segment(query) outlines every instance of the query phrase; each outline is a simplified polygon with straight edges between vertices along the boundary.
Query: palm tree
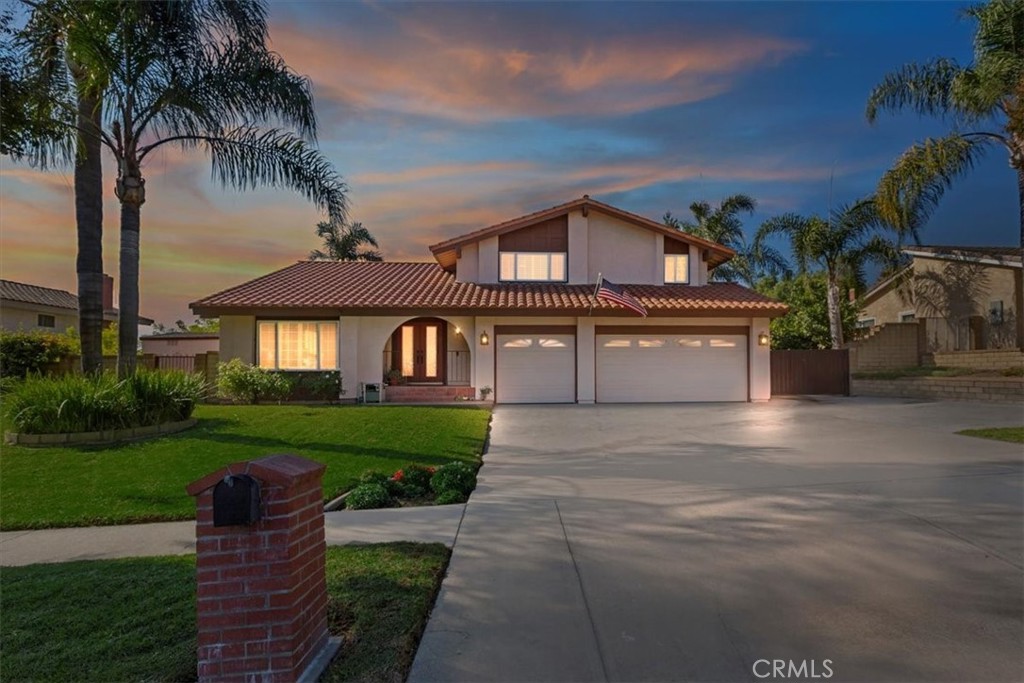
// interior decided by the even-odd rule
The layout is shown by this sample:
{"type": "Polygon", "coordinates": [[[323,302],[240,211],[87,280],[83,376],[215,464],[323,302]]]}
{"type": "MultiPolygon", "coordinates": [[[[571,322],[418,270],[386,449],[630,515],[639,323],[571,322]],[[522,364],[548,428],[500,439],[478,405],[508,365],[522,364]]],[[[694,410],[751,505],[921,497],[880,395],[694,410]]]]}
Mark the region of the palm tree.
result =
{"type": "Polygon", "coordinates": [[[885,263],[895,258],[899,251],[897,245],[883,237],[878,231],[892,229],[881,221],[872,200],[863,200],[854,204],[837,208],[827,220],[817,216],[805,217],[790,213],[770,219],[761,226],[755,239],[755,244],[762,244],[767,238],[778,235],[788,238],[799,272],[807,273],[815,266],[825,271],[827,282],[827,301],[832,347],[836,349],[842,348],[844,341],[840,305],[841,283],[849,282],[861,289],[865,283],[865,266],[872,261],[885,263]]]}
{"type": "Polygon", "coordinates": [[[384,260],[377,249],[379,245],[375,237],[359,222],[346,226],[324,222],[319,222],[316,228],[316,235],[324,240],[324,250],[315,250],[310,253],[310,260],[359,261],[366,261],[379,262],[384,260]],[[361,249],[361,245],[370,245],[375,249],[361,249]]]}
{"type": "Polygon", "coordinates": [[[789,269],[785,259],[778,251],[766,244],[747,241],[739,213],[752,214],[756,208],[756,201],[747,195],[737,194],[726,197],[715,209],[707,201],[693,202],[689,208],[696,222],[679,219],[667,212],[662,221],[671,227],[726,246],[736,252],[736,256],[728,262],[715,268],[711,275],[712,279],[718,281],[740,281],[752,288],[765,275],[789,275],[789,269]]]}
{"type": "MultiPolygon", "coordinates": [[[[314,147],[316,123],[309,80],[292,72],[278,54],[269,51],[265,7],[261,0],[137,2],[128,0],[113,4],[117,20],[107,32],[92,31],[87,45],[97,65],[92,74],[102,73],[108,82],[103,94],[104,112],[101,142],[113,155],[118,169],[115,191],[121,206],[119,358],[118,369],[122,375],[134,372],[137,347],[139,249],[142,205],[146,198],[144,163],[153,152],[167,144],[188,150],[200,148],[209,155],[215,177],[224,185],[244,190],[262,185],[295,189],[327,213],[331,223],[343,223],[346,212],[346,186],[328,161],[314,147]]],[[[77,16],[90,7],[65,0],[54,0],[68,15],[77,16]]]]}
{"type": "Polygon", "coordinates": [[[78,287],[81,369],[86,374],[102,370],[103,345],[102,173],[101,132],[103,94],[106,84],[105,74],[90,47],[90,34],[107,30],[112,14],[109,6],[95,5],[73,12],[65,4],[50,2],[29,5],[34,8],[25,28],[17,33],[11,43],[17,46],[22,89],[26,99],[21,103],[28,128],[18,148],[5,150],[17,158],[28,156],[33,163],[43,168],[73,160],[77,243],[76,268],[78,287]]]}
{"type": "Polygon", "coordinates": [[[926,139],[911,146],[881,178],[876,196],[879,215],[902,230],[915,235],[921,224],[955,180],[970,169],[989,148],[1002,146],[1008,152],[1010,164],[1017,174],[1020,209],[1020,244],[1024,249],[1024,0],[993,0],[967,9],[965,15],[976,21],[973,64],[962,66],[952,59],[940,58],[924,64],[908,64],[885,77],[868,97],[866,118],[873,123],[881,110],[894,112],[909,108],[921,115],[941,116],[949,120],[953,129],[944,137],[926,139]]]}

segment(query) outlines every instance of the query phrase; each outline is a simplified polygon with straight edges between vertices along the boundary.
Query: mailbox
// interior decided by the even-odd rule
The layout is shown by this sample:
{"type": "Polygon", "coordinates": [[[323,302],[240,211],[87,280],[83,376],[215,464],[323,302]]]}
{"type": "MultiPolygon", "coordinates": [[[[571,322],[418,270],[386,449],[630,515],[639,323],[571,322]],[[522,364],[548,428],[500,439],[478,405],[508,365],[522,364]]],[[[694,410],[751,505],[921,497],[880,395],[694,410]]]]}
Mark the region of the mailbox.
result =
{"type": "Polygon", "coordinates": [[[252,525],[261,519],[260,485],[258,481],[249,475],[228,475],[214,487],[212,497],[214,526],[252,525]]]}

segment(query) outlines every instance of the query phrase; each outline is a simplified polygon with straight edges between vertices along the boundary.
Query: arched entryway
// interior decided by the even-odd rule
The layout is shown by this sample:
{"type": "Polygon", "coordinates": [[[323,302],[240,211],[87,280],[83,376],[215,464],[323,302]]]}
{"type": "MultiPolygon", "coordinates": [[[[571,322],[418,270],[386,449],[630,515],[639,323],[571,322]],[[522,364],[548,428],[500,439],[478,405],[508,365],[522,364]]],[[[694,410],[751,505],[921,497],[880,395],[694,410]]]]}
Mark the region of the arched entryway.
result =
{"type": "Polygon", "coordinates": [[[417,386],[458,386],[469,387],[471,383],[471,367],[469,346],[460,328],[441,318],[421,317],[408,320],[396,328],[385,343],[383,365],[386,381],[392,385],[417,386]]]}

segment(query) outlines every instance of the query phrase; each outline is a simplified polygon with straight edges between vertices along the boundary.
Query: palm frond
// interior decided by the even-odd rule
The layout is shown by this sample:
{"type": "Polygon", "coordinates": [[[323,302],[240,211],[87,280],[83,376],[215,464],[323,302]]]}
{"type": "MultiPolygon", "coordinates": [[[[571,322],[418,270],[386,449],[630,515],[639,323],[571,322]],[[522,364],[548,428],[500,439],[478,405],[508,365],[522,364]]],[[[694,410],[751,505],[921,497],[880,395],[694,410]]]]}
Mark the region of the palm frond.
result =
{"type": "Polygon", "coordinates": [[[327,214],[331,222],[343,224],[347,214],[347,186],[326,157],[294,133],[278,129],[263,130],[251,125],[224,131],[220,134],[181,138],[175,141],[186,147],[202,145],[210,155],[214,177],[223,184],[242,190],[265,186],[285,188],[298,192],[327,214]]]}
{"type": "Polygon", "coordinates": [[[870,123],[875,121],[880,110],[897,112],[906,108],[910,108],[919,114],[943,116],[951,112],[952,108],[950,93],[953,81],[962,70],[955,60],[941,58],[922,65],[916,64],[905,65],[895,72],[888,74],[872,91],[869,96],[865,115],[870,123]]]}
{"type": "Polygon", "coordinates": [[[971,169],[986,150],[988,143],[985,138],[969,138],[959,134],[952,134],[942,138],[930,138],[913,146],[902,155],[891,169],[885,172],[880,180],[876,191],[875,200],[879,216],[901,234],[917,235],[945,192],[956,179],[971,169]]]}

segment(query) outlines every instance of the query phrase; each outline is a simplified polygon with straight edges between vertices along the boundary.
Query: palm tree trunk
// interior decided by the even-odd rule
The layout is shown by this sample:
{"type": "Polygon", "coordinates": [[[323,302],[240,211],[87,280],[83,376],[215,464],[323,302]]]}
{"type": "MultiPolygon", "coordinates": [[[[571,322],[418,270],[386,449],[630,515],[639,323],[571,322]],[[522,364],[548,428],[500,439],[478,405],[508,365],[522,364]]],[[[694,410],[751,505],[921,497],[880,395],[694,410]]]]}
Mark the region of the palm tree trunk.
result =
{"type": "Polygon", "coordinates": [[[74,187],[78,254],[76,264],[78,285],[79,329],[81,348],[81,370],[88,374],[100,372],[102,368],[103,282],[102,233],[103,202],[101,141],[98,133],[101,119],[101,97],[79,94],[77,105],[77,117],[79,148],[74,167],[74,187]]]}
{"type": "Polygon", "coordinates": [[[829,319],[830,331],[833,349],[841,349],[844,343],[843,334],[841,313],[839,299],[839,289],[836,275],[833,271],[829,271],[827,277],[827,303],[829,319]]]}
{"type": "MultiPolygon", "coordinates": [[[[1015,283],[1015,310],[1017,345],[1018,349],[1024,351],[1024,270],[1016,268],[1015,283]]],[[[1018,182],[1019,204],[1020,238],[1021,255],[1024,259],[1024,159],[1016,168],[1018,182]]]]}
{"type": "Polygon", "coordinates": [[[116,193],[121,202],[119,290],[118,361],[118,373],[121,378],[133,374],[136,368],[138,341],[139,279],[141,206],[145,200],[144,180],[136,163],[129,163],[127,171],[118,179],[116,193]]]}

